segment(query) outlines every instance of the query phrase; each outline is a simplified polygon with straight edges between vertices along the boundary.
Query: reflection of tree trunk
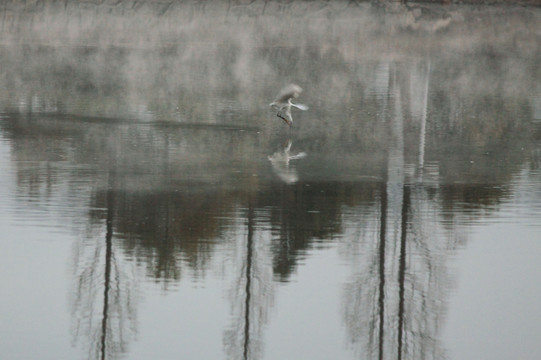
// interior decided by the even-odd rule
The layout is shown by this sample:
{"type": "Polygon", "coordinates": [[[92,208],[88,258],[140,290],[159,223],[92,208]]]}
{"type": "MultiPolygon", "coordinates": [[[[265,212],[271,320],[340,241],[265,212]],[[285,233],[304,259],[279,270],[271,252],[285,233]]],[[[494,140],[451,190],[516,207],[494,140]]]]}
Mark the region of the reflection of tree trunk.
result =
{"type": "Polygon", "coordinates": [[[402,360],[403,329],[404,325],[404,303],[405,281],[406,255],[407,225],[408,227],[408,213],[410,205],[410,190],[409,186],[405,185],[403,187],[403,194],[401,216],[401,229],[400,244],[399,267],[398,277],[399,293],[398,322],[398,360],[402,360]]]}
{"type": "Polygon", "coordinates": [[[422,170],[424,167],[425,149],[426,127],[427,116],[428,98],[429,83],[431,64],[429,60],[427,67],[425,78],[425,82],[423,102],[423,107],[421,121],[420,137],[419,146],[419,168],[422,170]]]}
{"type": "Polygon", "coordinates": [[[90,228],[86,239],[76,243],[75,276],[77,288],[73,292],[75,296],[73,306],[73,317],[75,328],[74,338],[82,338],[88,350],[88,359],[109,359],[116,358],[127,351],[128,340],[135,332],[135,307],[137,303],[136,292],[136,284],[130,270],[132,263],[124,261],[123,252],[115,252],[114,234],[117,199],[117,195],[114,167],[110,166],[106,192],[96,192],[96,207],[105,210],[104,219],[101,211],[97,213],[100,221],[95,228],[90,228]],[[105,220],[105,230],[101,221],[105,220]],[[99,237],[94,236],[99,233],[99,237]]]}
{"type": "MultiPolygon", "coordinates": [[[[164,213],[164,242],[169,244],[169,232],[170,212],[171,198],[169,195],[166,199],[164,213]]],[[[163,170],[164,175],[168,178],[170,177],[169,144],[169,134],[166,134],[165,138],[165,142],[163,152],[163,157],[164,161],[163,170]]]]}
{"type": "Polygon", "coordinates": [[[256,203],[255,194],[250,194],[246,202],[246,207],[244,211],[244,221],[242,225],[242,235],[235,237],[237,244],[235,252],[233,284],[231,293],[232,315],[232,324],[224,333],[224,343],[228,359],[260,359],[263,345],[262,336],[263,327],[267,320],[268,309],[272,302],[272,278],[273,274],[271,264],[267,261],[271,254],[269,250],[270,234],[262,234],[257,226],[256,211],[254,204],[256,203]]]}
{"type": "MultiPolygon", "coordinates": [[[[387,228],[387,218],[388,202],[387,183],[389,176],[389,169],[387,168],[381,182],[380,197],[380,220],[379,243],[379,289],[378,306],[379,320],[378,359],[383,359],[384,351],[384,344],[385,300],[385,258],[386,254],[385,250],[386,246],[387,228]]],[[[382,107],[382,120],[388,123],[389,119],[387,119],[387,109],[389,93],[386,94],[388,95],[384,97],[384,101],[382,107]]],[[[389,160],[389,152],[386,146],[385,149],[387,163],[389,160]]],[[[390,88],[391,75],[389,78],[387,85],[387,92],[390,88]]]]}
{"type": "MultiPolygon", "coordinates": [[[[425,211],[423,206],[431,206],[429,191],[421,181],[413,189],[407,170],[410,164],[406,161],[405,139],[408,135],[406,121],[411,117],[402,99],[407,99],[412,89],[406,78],[391,65],[390,70],[388,96],[383,98],[383,118],[389,130],[389,144],[384,148],[387,164],[379,186],[377,203],[371,205],[376,209],[372,215],[380,223],[360,224],[367,230],[359,230],[361,236],[358,240],[352,237],[351,243],[357,242],[368,250],[363,254],[369,261],[354,258],[352,263],[354,267],[353,281],[346,286],[345,307],[345,318],[351,342],[358,346],[359,358],[392,359],[439,359],[444,357],[437,337],[444,308],[444,295],[449,286],[444,262],[445,256],[439,247],[449,245],[437,239],[430,241],[431,232],[439,229],[438,216],[431,211],[425,211]],[[412,247],[419,248],[422,254],[410,251],[412,247]],[[389,114],[386,114],[386,99],[389,99],[389,114]]],[[[421,85],[415,95],[420,97],[416,103],[422,105],[419,153],[419,170],[422,176],[425,139],[427,132],[427,113],[430,67],[429,63],[424,69],[421,85]]]]}
{"type": "Polygon", "coordinates": [[[379,354],[378,359],[383,359],[384,329],[384,316],[385,294],[385,259],[386,233],[387,211],[387,186],[386,181],[382,181],[380,199],[381,203],[380,216],[380,225],[379,258],[379,295],[378,302],[379,324],[379,354]]]}
{"type": "Polygon", "coordinates": [[[101,359],[104,360],[106,357],[106,345],[108,322],[109,288],[110,290],[111,274],[112,250],[113,220],[114,206],[114,197],[113,190],[109,189],[107,193],[107,210],[106,227],[106,249],[105,258],[104,291],[102,326],[101,343],[101,359]]]}
{"type": "Polygon", "coordinates": [[[251,287],[253,244],[253,231],[254,211],[253,206],[250,201],[248,211],[248,219],[247,225],[248,229],[247,240],[246,271],[245,300],[245,319],[243,353],[243,359],[249,359],[250,327],[250,309],[251,291],[251,287]]]}

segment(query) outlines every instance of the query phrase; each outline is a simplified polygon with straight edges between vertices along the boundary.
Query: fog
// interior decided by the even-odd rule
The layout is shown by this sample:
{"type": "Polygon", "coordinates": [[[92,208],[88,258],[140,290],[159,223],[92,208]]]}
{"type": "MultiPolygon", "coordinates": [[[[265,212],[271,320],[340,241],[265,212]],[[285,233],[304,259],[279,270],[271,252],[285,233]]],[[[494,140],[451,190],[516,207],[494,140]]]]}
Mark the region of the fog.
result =
{"type": "MultiPolygon", "coordinates": [[[[62,340],[69,328],[73,348],[91,358],[144,357],[145,350],[159,358],[160,350],[193,356],[208,350],[212,358],[281,358],[280,350],[295,358],[324,349],[338,359],[342,353],[355,358],[446,358],[449,341],[442,335],[454,290],[461,285],[451,264],[476,239],[487,242],[513,233],[513,251],[534,254],[539,249],[533,234],[539,225],[539,170],[541,166],[541,12],[537,7],[340,1],[67,1],[5,1],[0,7],[0,163],[1,224],[10,244],[24,244],[16,254],[6,253],[12,270],[22,266],[30,273],[57,262],[69,263],[67,273],[50,276],[48,281],[69,282],[66,292],[42,298],[33,281],[6,272],[13,294],[28,280],[27,305],[0,307],[11,314],[33,309],[33,321],[42,324],[42,304],[68,298],[69,326],[58,320],[62,340]],[[288,128],[269,106],[281,88],[294,82],[304,89],[298,101],[309,106],[308,111],[292,110],[293,125],[288,128]],[[71,252],[31,257],[28,250],[37,245],[20,236],[22,227],[31,239],[72,243],[71,252]],[[315,341],[311,332],[319,332],[325,341],[315,341]]],[[[485,245],[469,270],[501,268],[491,262],[492,247],[485,245]]],[[[36,339],[47,339],[17,320],[3,328],[8,340],[25,331],[36,339]]],[[[538,272],[516,270],[515,284],[534,287],[538,272]]],[[[455,334],[476,327],[483,312],[457,325],[455,334]]],[[[509,323],[502,322],[479,337],[489,341],[497,338],[509,323]]],[[[535,292],[524,294],[524,302],[538,303],[535,292]]],[[[50,353],[64,353],[66,349],[50,342],[50,353]]],[[[516,312],[534,320],[537,313],[529,309],[516,312]]],[[[453,309],[472,305],[461,297],[453,309]]],[[[495,303],[486,300],[480,304],[497,312],[495,303]]],[[[502,281],[501,293],[516,295],[502,281]]],[[[14,345],[12,356],[26,350],[14,345]]],[[[495,291],[485,296],[493,300],[501,294],[495,291]]],[[[520,270],[521,260],[509,265],[520,270]]],[[[477,355],[490,353],[477,347],[477,355]]]]}
{"type": "MultiPolygon", "coordinates": [[[[392,4],[385,8],[364,3],[332,2],[274,2],[252,1],[246,6],[230,2],[167,2],[141,1],[68,2],[6,2],[1,17],[1,26],[3,99],[39,97],[44,106],[70,106],[69,113],[75,113],[84,107],[86,115],[115,116],[130,110],[142,118],[147,111],[156,120],[217,123],[231,107],[242,110],[243,118],[225,119],[229,123],[259,127],[266,122],[259,111],[285,83],[297,82],[305,88],[304,97],[326,115],[332,115],[344,103],[353,106],[356,98],[366,96],[370,90],[365,87],[377,73],[375,68],[367,68],[367,63],[409,62],[430,59],[438,77],[433,82],[448,94],[450,103],[454,92],[468,92],[473,97],[497,92],[508,98],[517,99],[538,91],[536,81],[539,74],[539,12],[520,7],[438,6],[392,4]]],[[[334,118],[316,122],[320,131],[329,130],[334,118]]]]}
{"type": "MultiPolygon", "coordinates": [[[[0,18],[2,32],[0,54],[2,63],[0,103],[3,112],[46,116],[52,114],[83,121],[144,122],[244,130],[269,134],[275,131],[275,118],[267,107],[281,87],[290,82],[300,83],[305,90],[300,98],[312,108],[310,112],[294,115],[297,152],[341,152],[346,163],[350,152],[360,149],[380,149],[389,141],[379,101],[389,92],[389,78],[399,88],[412,113],[405,118],[408,129],[419,130],[424,103],[425,83],[429,80],[431,93],[427,106],[438,110],[447,128],[466,126],[464,133],[472,144],[504,136],[512,118],[514,130],[532,125],[522,120],[535,110],[539,85],[541,55],[538,50],[540,13],[523,7],[411,5],[390,4],[384,7],[352,2],[216,2],[69,2],[6,2],[0,18]],[[486,108],[500,109],[494,113],[487,113],[486,108]],[[468,118],[456,114],[467,113],[468,118]]],[[[257,148],[267,147],[268,156],[279,147],[278,140],[267,137],[258,138],[257,148]]],[[[417,136],[406,136],[406,145],[416,148],[417,136]]],[[[226,141],[219,136],[213,146],[226,141]]],[[[215,136],[203,131],[198,136],[215,136]]],[[[248,153],[254,148],[246,148],[240,153],[248,153]]],[[[437,146],[435,152],[446,148],[437,146]]]]}

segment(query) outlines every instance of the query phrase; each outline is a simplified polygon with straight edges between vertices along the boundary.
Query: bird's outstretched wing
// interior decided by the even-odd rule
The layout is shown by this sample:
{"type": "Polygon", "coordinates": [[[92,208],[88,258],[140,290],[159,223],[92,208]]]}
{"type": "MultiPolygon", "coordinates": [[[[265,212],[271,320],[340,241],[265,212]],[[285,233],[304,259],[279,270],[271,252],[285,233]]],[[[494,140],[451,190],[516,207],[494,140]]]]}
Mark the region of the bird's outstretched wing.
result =
{"type": "Polygon", "coordinates": [[[274,103],[284,103],[293,98],[297,98],[300,94],[303,91],[301,87],[295,84],[289,84],[280,91],[275,100],[274,103]]]}
{"type": "Polygon", "coordinates": [[[297,104],[291,103],[291,106],[295,107],[301,110],[304,110],[305,111],[309,109],[309,107],[303,104],[297,104]]]}

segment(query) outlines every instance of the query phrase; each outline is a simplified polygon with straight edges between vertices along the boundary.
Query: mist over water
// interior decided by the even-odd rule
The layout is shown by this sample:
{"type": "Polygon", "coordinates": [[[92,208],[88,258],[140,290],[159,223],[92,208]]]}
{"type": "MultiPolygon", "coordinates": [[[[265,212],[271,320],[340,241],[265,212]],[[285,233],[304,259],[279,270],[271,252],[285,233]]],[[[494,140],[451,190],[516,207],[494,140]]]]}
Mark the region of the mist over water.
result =
{"type": "Polygon", "coordinates": [[[279,358],[391,359],[538,358],[540,286],[541,152],[541,12],[537,7],[361,3],[336,1],[160,2],[156,1],[6,2],[0,10],[0,229],[2,234],[0,317],[1,358],[165,359],[184,358],[274,359],[279,358]],[[294,82],[304,89],[297,101],[310,106],[307,111],[292,110],[293,125],[289,128],[269,106],[281,88],[294,82]]]}

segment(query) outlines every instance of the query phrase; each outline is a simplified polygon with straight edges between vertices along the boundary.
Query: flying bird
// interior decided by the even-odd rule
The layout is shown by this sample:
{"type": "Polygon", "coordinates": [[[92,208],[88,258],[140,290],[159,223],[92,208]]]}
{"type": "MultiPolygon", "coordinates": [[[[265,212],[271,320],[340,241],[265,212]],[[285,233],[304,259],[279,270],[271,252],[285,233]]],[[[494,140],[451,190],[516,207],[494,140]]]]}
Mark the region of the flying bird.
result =
{"type": "Polygon", "coordinates": [[[291,116],[291,106],[295,107],[301,110],[308,110],[308,106],[301,104],[295,104],[291,102],[291,100],[297,98],[303,90],[301,87],[295,84],[290,84],[285,87],[281,90],[276,98],[270,105],[272,107],[278,109],[277,116],[283,120],[287,125],[291,126],[293,120],[291,116]]]}

